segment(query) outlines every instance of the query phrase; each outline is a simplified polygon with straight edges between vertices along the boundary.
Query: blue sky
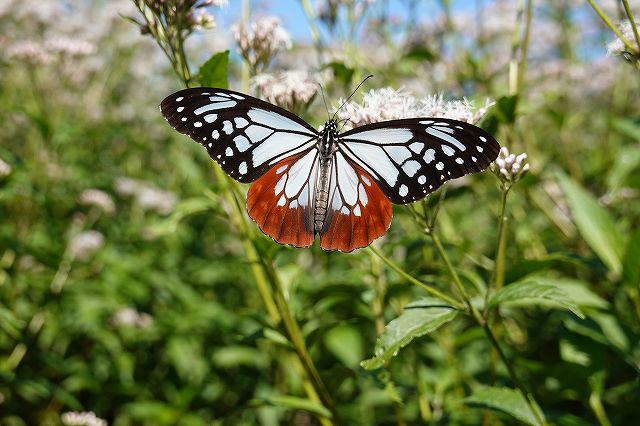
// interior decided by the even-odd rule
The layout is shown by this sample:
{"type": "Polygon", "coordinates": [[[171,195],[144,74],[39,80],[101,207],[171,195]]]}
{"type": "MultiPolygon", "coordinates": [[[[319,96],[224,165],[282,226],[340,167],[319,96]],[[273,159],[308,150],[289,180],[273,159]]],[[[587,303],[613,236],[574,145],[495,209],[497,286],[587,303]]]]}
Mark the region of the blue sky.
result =
{"type": "MultiPolygon", "coordinates": [[[[285,28],[291,33],[294,39],[299,40],[311,40],[308,23],[299,0],[252,0],[250,3],[252,13],[257,13],[275,15],[281,19],[285,28]]],[[[242,0],[229,0],[229,6],[217,13],[217,17],[224,27],[228,28],[231,24],[240,20],[242,0]]],[[[401,0],[391,0],[389,3],[389,14],[403,16],[406,11],[406,7],[401,0]]],[[[438,10],[437,2],[433,1],[427,2],[420,2],[419,13],[422,16],[428,16],[434,10],[438,10]]],[[[457,0],[459,1],[453,1],[453,10],[470,7],[473,7],[474,2],[457,0]]],[[[311,0],[312,5],[317,2],[311,0]]]]}

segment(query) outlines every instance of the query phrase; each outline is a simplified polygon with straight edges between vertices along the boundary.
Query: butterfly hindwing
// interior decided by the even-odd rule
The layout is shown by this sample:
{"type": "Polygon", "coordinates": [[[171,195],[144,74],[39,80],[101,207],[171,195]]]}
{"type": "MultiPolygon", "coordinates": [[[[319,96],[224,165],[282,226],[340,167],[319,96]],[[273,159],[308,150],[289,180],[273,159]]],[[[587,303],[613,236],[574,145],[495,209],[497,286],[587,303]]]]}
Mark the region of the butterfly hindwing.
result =
{"type": "Polygon", "coordinates": [[[192,88],[177,92],[164,99],[160,106],[161,112],[170,124],[178,131],[189,136],[204,146],[211,157],[218,162],[226,173],[241,182],[252,182],[261,176],[275,164],[283,159],[307,150],[316,143],[318,133],[304,121],[293,114],[281,108],[247,95],[224,89],[210,88],[192,88]]]}
{"type": "Polygon", "coordinates": [[[324,221],[324,225],[320,233],[320,247],[326,250],[339,250],[348,252],[355,249],[368,246],[373,240],[383,235],[387,230],[390,224],[392,216],[392,207],[390,203],[371,177],[365,170],[347,159],[339,150],[334,156],[333,166],[330,179],[327,211],[324,221]]]}
{"type": "Polygon", "coordinates": [[[249,189],[247,197],[247,209],[250,216],[258,225],[263,232],[279,243],[292,245],[298,247],[306,247],[312,245],[315,237],[313,218],[313,203],[316,185],[316,177],[318,170],[318,152],[315,148],[302,153],[289,157],[280,161],[254,182],[249,189]]]}
{"type": "Polygon", "coordinates": [[[484,130],[467,123],[449,119],[437,118],[417,118],[382,122],[367,125],[350,130],[340,135],[340,149],[347,157],[360,166],[373,177],[389,200],[396,204],[405,204],[421,199],[441,186],[446,181],[471,173],[482,171],[497,157],[500,147],[496,140],[484,130]]]}

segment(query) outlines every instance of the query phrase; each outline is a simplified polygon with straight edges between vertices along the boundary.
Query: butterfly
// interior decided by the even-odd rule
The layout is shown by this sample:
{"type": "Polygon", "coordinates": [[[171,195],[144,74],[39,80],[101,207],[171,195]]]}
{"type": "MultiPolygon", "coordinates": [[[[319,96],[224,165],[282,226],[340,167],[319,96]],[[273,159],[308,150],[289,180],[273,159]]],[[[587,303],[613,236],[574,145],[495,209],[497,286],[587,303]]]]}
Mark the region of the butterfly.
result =
{"type": "Polygon", "coordinates": [[[496,159],[500,146],[492,136],[480,128],[464,122],[441,118],[415,118],[394,120],[365,125],[339,134],[336,119],[329,119],[320,132],[291,112],[248,95],[225,89],[200,87],[181,90],[165,98],[160,105],[161,112],[173,128],[200,143],[229,176],[243,183],[252,183],[248,191],[246,207],[250,216],[264,233],[279,243],[302,247],[312,246],[318,233],[321,249],[348,251],[368,246],[372,241],[386,233],[392,218],[392,204],[406,204],[423,198],[449,180],[484,170],[496,159]]]}

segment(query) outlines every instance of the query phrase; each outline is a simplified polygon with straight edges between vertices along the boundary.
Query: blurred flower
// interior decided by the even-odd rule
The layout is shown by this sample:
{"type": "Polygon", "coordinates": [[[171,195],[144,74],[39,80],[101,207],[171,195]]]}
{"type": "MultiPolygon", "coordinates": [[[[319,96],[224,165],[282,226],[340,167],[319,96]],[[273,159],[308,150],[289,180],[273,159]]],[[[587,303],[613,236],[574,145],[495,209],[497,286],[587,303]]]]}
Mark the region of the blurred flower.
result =
{"type": "Polygon", "coordinates": [[[78,200],[80,204],[88,206],[98,207],[100,209],[105,213],[109,214],[115,212],[115,206],[113,201],[111,197],[105,192],[100,190],[94,189],[88,189],[81,193],[78,200]]]}
{"type": "Polygon", "coordinates": [[[301,105],[305,105],[311,100],[318,90],[323,77],[317,73],[312,73],[302,70],[292,70],[280,72],[276,74],[260,74],[252,78],[250,83],[253,91],[263,98],[270,102],[290,110],[294,110],[301,105]]]}
{"type": "Polygon", "coordinates": [[[146,313],[141,313],[134,309],[130,307],[122,308],[112,315],[111,319],[110,319],[113,324],[117,326],[126,326],[138,328],[149,328],[153,323],[153,317],[146,313]]]}
{"type": "Polygon", "coordinates": [[[424,117],[437,117],[454,119],[471,123],[477,122],[486,112],[493,102],[487,98],[484,107],[475,109],[467,99],[462,100],[448,101],[444,99],[443,95],[434,95],[419,99],[403,91],[390,88],[373,89],[364,94],[362,104],[348,102],[337,114],[341,120],[348,120],[345,129],[381,121],[407,118],[424,117]]]}
{"type": "Polygon", "coordinates": [[[116,180],[115,187],[116,192],[121,196],[125,197],[130,196],[134,197],[137,203],[145,210],[150,211],[152,210],[162,214],[167,214],[172,211],[177,201],[176,195],[172,192],[160,189],[146,182],[125,177],[121,177],[116,180]]]}
{"type": "Polygon", "coordinates": [[[76,259],[84,260],[103,246],[105,242],[105,239],[102,233],[94,230],[88,230],[73,236],[69,244],[69,249],[72,257],[76,259]]]}
{"type": "Polygon", "coordinates": [[[47,41],[44,43],[45,49],[53,53],[70,56],[84,56],[92,54],[96,52],[96,46],[92,43],[85,41],[72,38],[62,37],[58,37],[47,41]]]}
{"type": "Polygon", "coordinates": [[[136,23],[139,27],[142,34],[153,34],[157,41],[163,43],[169,42],[169,39],[176,36],[175,32],[168,32],[160,29],[165,28],[169,28],[178,32],[183,40],[190,34],[196,30],[204,28],[211,28],[215,26],[215,21],[213,16],[207,12],[206,8],[213,6],[220,7],[228,5],[228,1],[214,0],[133,0],[146,21],[140,22],[130,16],[129,20],[136,23]]]}
{"type": "Polygon", "coordinates": [[[96,416],[94,412],[88,411],[90,412],[67,412],[62,414],[61,417],[62,424],[66,426],[106,426],[108,425],[107,421],[96,416]]]}
{"type": "Polygon", "coordinates": [[[44,48],[43,44],[34,41],[26,40],[22,40],[13,43],[8,46],[6,53],[8,58],[26,62],[36,65],[41,65],[50,63],[52,59],[51,54],[44,48]]]}
{"type": "Polygon", "coordinates": [[[522,178],[529,171],[529,164],[526,162],[527,158],[527,153],[522,153],[516,156],[515,154],[510,154],[510,153],[507,147],[502,147],[496,160],[491,166],[493,172],[505,183],[513,184],[522,178]]]}
{"type": "Polygon", "coordinates": [[[289,34],[281,25],[279,18],[272,16],[267,16],[255,21],[250,24],[249,28],[239,24],[234,24],[231,28],[231,32],[239,48],[239,52],[242,56],[249,64],[254,71],[259,72],[265,69],[278,52],[283,49],[289,49],[291,46],[291,38],[289,34]]]}
{"type": "Polygon", "coordinates": [[[12,170],[11,166],[0,158],[0,177],[8,176],[10,174],[12,170]]]}
{"type": "MultiPolygon", "coordinates": [[[[612,56],[623,55],[629,53],[628,49],[622,39],[617,38],[606,46],[607,54],[612,56]]],[[[631,21],[625,20],[618,24],[618,28],[626,40],[632,42],[632,44],[636,45],[635,35],[632,28],[631,21]]],[[[636,21],[636,25],[640,27],[640,22],[636,21]]]]}

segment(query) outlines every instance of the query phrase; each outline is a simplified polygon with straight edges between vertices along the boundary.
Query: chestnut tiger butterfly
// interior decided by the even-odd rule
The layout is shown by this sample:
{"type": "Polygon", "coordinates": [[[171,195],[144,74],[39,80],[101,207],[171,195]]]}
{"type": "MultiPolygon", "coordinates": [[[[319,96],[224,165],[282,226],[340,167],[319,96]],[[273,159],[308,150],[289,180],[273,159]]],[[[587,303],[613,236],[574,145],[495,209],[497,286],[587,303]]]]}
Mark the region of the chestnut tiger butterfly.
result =
{"type": "Polygon", "coordinates": [[[421,199],[438,188],[446,181],[486,169],[497,157],[500,146],[490,134],[469,123],[443,118],[412,118],[373,123],[339,133],[335,116],[327,121],[321,131],[317,131],[302,119],[287,110],[250,96],[229,90],[203,87],[181,90],[165,98],[160,105],[161,112],[173,128],[200,143],[229,176],[243,183],[251,183],[247,197],[247,209],[250,216],[265,234],[279,243],[302,247],[311,247],[318,233],[321,249],[349,251],[367,246],[387,231],[392,217],[392,204],[406,204],[421,199]]]}

